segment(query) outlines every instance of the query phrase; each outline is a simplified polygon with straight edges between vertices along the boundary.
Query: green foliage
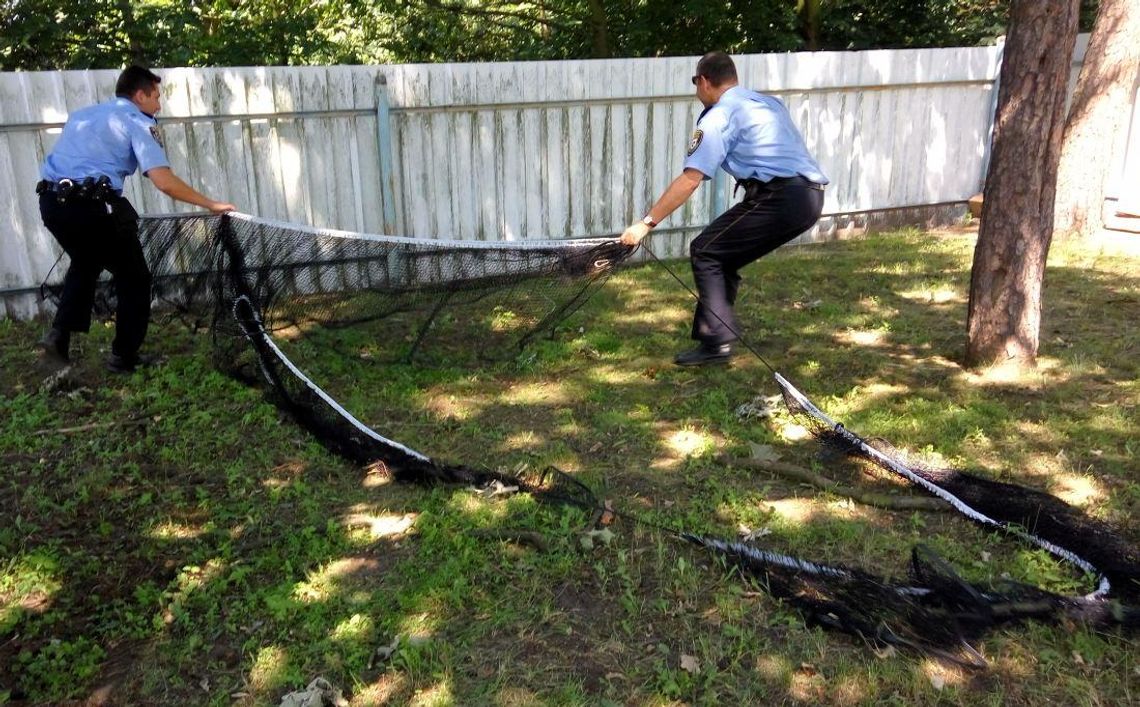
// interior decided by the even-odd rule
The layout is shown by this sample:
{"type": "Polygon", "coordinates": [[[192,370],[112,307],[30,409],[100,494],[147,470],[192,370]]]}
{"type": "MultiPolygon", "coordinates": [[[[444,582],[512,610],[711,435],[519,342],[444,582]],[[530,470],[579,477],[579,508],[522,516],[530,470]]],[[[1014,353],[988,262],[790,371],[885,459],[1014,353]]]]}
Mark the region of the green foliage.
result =
{"type": "Polygon", "coordinates": [[[106,653],[100,646],[85,638],[80,638],[74,641],[51,640],[38,651],[25,650],[18,654],[17,661],[22,672],[24,688],[42,700],[60,700],[74,694],[76,684],[82,685],[93,676],[106,653]]]}
{"type": "Polygon", "coordinates": [[[169,0],[93,0],[78,3],[67,0],[9,0],[0,7],[0,69],[61,69],[116,68],[134,62],[152,66],[226,66],[361,63],[392,58],[365,52],[379,49],[368,38],[378,31],[372,5],[351,0],[332,2],[301,2],[294,0],[268,0],[233,2],[226,0],[179,1],[169,0]]]}
{"type": "Polygon", "coordinates": [[[828,5],[821,22],[822,44],[823,48],[852,49],[968,45],[990,42],[1003,33],[1008,13],[1008,2],[1001,0],[982,1],[962,0],[833,0],[828,5]]]}
{"type": "MultiPolygon", "coordinates": [[[[819,29],[821,49],[856,49],[967,46],[991,43],[1006,32],[1010,0],[825,0],[819,29]]],[[[1082,14],[1081,31],[1090,31],[1098,0],[1082,0],[1082,14]]]]}
{"type": "Polygon", "coordinates": [[[122,30],[123,18],[113,2],[102,0],[78,3],[61,0],[3,0],[0,4],[0,70],[27,69],[101,68],[120,65],[126,45],[122,30]]]}
{"type": "MultiPolygon", "coordinates": [[[[497,61],[695,55],[714,49],[743,53],[827,49],[971,45],[991,41],[1003,32],[1010,0],[691,0],[551,0],[518,3],[512,0],[241,0],[87,0],[0,0],[0,70],[118,68],[132,61],[157,67],[497,61]]],[[[1082,28],[1089,30],[1097,4],[1096,0],[1082,1],[1082,28]]]]}

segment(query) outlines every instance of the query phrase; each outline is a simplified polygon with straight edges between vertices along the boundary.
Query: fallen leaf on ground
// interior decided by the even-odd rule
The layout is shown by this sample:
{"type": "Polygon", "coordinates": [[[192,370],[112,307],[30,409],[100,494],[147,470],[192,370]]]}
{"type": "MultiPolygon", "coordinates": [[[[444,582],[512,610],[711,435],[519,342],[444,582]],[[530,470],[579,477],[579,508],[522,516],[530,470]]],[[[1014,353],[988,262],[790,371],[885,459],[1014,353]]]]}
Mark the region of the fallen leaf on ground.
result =
{"type": "Polygon", "coordinates": [[[614,536],[613,532],[606,528],[595,530],[584,533],[580,539],[580,543],[583,548],[588,550],[593,548],[596,541],[604,545],[608,546],[611,542],[614,536]]]}
{"type": "Polygon", "coordinates": [[[398,649],[400,642],[400,637],[398,634],[390,644],[382,646],[376,648],[372,657],[368,664],[368,668],[371,669],[375,662],[387,662],[398,649]]]}
{"type": "Polygon", "coordinates": [[[682,670],[691,673],[697,673],[700,669],[699,661],[696,657],[682,653],[680,660],[680,666],[682,670]]]}
{"type": "Polygon", "coordinates": [[[779,460],[781,455],[770,445],[763,445],[752,442],[748,442],[751,450],[751,458],[760,461],[774,462],[779,460]]]}
{"type": "Polygon", "coordinates": [[[738,534],[742,541],[749,542],[771,534],[772,532],[768,527],[764,527],[754,530],[743,524],[738,524],[738,534]]]}
{"type": "Polygon", "coordinates": [[[608,526],[613,522],[615,515],[613,510],[612,501],[608,499],[604,501],[602,514],[598,521],[601,526],[608,526]]]}
{"type": "Polygon", "coordinates": [[[881,659],[889,659],[895,657],[898,653],[897,649],[892,645],[886,645],[885,647],[880,649],[876,648],[871,648],[876,656],[881,659]]]}

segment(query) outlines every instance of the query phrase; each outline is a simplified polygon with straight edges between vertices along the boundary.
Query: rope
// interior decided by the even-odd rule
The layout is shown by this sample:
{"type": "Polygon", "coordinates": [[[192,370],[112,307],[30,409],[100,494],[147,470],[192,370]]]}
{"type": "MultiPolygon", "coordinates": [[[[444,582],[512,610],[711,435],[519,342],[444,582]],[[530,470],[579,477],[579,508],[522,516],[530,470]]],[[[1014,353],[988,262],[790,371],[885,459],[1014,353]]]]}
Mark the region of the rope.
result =
{"type": "Polygon", "coordinates": [[[980,524],[995,526],[1044,549],[1055,556],[1072,564],[1086,572],[1099,576],[1098,588],[1087,598],[1098,598],[1108,593],[1111,587],[1107,578],[1094,565],[1075,553],[1010,523],[994,519],[976,510],[950,492],[918,474],[900,462],[870,446],[860,437],[826,415],[781,375],[777,373],[776,378],[779,385],[810,415],[823,422],[862,452],[882,465],[939,498],[951,504],[959,513],[980,524]]]}
{"type": "MultiPolygon", "coordinates": [[[[779,375],[776,370],[757,350],[745,337],[711,309],[706,309],[711,314],[735,335],[740,343],[746,348],[774,375],[779,375]]],[[[643,242],[641,245],[649,255],[685,289],[700,305],[701,302],[699,295],[691,288],[663,261],[643,242]]]]}
{"type": "MultiPolygon", "coordinates": [[[[380,435],[357,419],[303,373],[278,347],[265,330],[259,316],[246,295],[242,295],[234,299],[232,308],[234,317],[245,334],[252,341],[257,335],[263,342],[285,366],[315,394],[352,426],[373,440],[396,449],[420,461],[431,463],[431,459],[425,455],[404,445],[380,435]],[[246,322],[238,312],[238,307],[244,303],[251,310],[252,325],[246,322]]],[[[265,373],[265,363],[261,362],[262,369],[265,373]]]]}
{"type": "MultiPolygon", "coordinates": [[[[858,449],[888,469],[900,475],[933,495],[946,501],[961,514],[978,523],[999,528],[1046,551],[1086,572],[1098,576],[1097,589],[1085,597],[1091,600],[1106,596],[1111,588],[1108,578],[1091,563],[1075,553],[1069,550],[1007,522],[994,519],[979,512],[950,492],[916,473],[905,465],[868,445],[862,438],[846,429],[843,425],[832,420],[793,386],[738,332],[710,308],[705,308],[731,331],[738,339],[773,375],[779,387],[794,398],[808,414],[820,420],[858,449]]],[[[663,261],[648,247],[644,246],[647,253],[663,268],[700,304],[700,297],[663,261]]]]}

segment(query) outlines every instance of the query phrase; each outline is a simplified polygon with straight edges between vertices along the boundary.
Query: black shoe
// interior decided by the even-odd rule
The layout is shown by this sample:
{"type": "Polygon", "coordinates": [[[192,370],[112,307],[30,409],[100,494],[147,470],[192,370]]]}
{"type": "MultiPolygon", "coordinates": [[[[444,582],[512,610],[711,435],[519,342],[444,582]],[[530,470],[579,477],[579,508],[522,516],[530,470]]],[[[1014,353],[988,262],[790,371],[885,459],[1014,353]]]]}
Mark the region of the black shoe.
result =
{"type": "Polygon", "coordinates": [[[731,344],[722,344],[718,345],[703,343],[696,348],[679,354],[674,359],[676,364],[682,366],[696,366],[725,363],[729,361],[733,355],[731,344]]]}
{"type": "Polygon", "coordinates": [[[42,353],[45,358],[56,364],[65,365],[70,363],[69,353],[70,337],[70,332],[52,327],[37,343],[37,347],[42,353]]]}
{"type": "Polygon", "coordinates": [[[106,360],[106,366],[109,371],[116,373],[127,374],[132,373],[138,368],[152,365],[155,361],[155,357],[146,355],[120,356],[122,355],[112,353],[106,360]]]}

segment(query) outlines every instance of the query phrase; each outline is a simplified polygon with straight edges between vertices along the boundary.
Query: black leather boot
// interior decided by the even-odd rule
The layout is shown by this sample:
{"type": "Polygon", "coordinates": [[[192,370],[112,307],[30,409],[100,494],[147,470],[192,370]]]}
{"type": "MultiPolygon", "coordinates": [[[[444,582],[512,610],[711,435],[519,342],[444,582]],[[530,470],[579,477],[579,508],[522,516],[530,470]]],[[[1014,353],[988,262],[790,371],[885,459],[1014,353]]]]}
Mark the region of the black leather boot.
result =
{"type": "Polygon", "coordinates": [[[70,364],[69,352],[70,342],[70,332],[52,327],[37,343],[37,347],[45,358],[60,365],[70,364]]]}
{"type": "Polygon", "coordinates": [[[679,354],[675,357],[675,364],[682,366],[696,366],[727,363],[733,355],[731,344],[722,344],[718,345],[703,343],[696,348],[679,354]]]}
{"type": "Polygon", "coordinates": [[[115,373],[126,374],[133,373],[137,368],[150,366],[156,362],[155,356],[145,355],[124,356],[113,353],[106,360],[106,366],[108,370],[115,373]]]}

